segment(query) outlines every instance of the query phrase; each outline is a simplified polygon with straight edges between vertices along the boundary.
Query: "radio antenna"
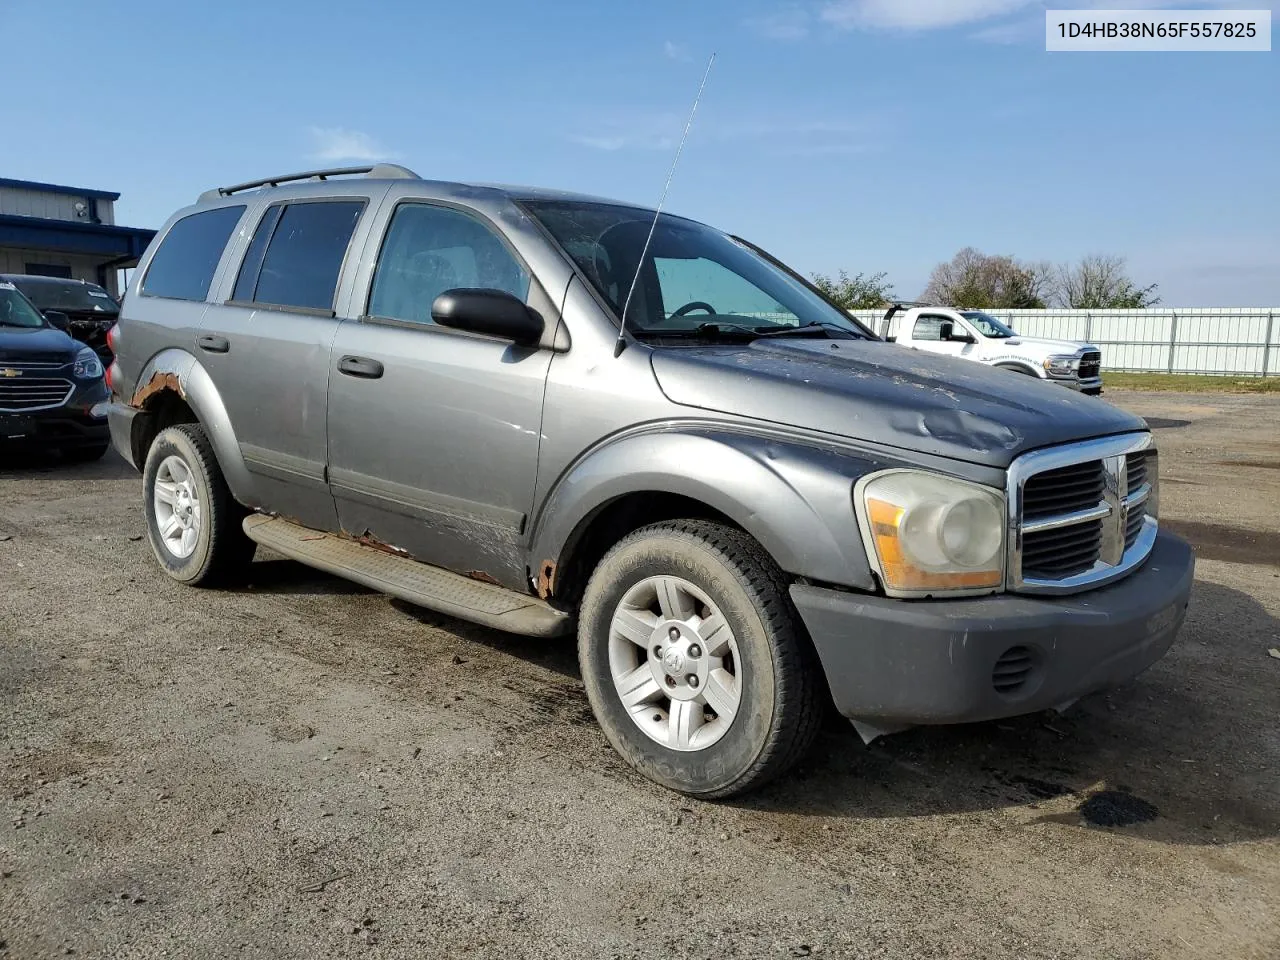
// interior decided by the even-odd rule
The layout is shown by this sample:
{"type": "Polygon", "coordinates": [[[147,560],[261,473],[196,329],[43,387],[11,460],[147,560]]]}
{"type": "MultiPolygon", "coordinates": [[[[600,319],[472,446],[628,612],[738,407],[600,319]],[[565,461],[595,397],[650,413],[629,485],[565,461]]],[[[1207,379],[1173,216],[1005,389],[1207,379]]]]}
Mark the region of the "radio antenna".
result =
{"type": "Polygon", "coordinates": [[[710,57],[705,70],[658,203],[629,289],[623,305],[619,332],[614,351],[615,358],[621,355],[625,347],[625,330],[629,305],[634,294],[643,265],[651,244],[662,209],[689,133],[704,89],[716,56],[714,51],[710,57]]]}

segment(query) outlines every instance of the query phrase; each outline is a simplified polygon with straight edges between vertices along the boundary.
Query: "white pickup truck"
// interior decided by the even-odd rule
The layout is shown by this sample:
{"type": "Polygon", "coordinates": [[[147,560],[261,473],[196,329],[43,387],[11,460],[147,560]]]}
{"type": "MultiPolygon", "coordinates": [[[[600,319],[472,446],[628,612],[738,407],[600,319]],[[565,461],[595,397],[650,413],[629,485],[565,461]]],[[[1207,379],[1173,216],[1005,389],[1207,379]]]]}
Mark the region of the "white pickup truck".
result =
{"type": "Polygon", "coordinates": [[[882,337],[914,349],[960,357],[1061,384],[1086,394],[1102,393],[1101,352],[1096,346],[1082,342],[1023,337],[994,317],[981,311],[928,306],[907,306],[896,304],[887,311],[878,331],[882,337]]]}

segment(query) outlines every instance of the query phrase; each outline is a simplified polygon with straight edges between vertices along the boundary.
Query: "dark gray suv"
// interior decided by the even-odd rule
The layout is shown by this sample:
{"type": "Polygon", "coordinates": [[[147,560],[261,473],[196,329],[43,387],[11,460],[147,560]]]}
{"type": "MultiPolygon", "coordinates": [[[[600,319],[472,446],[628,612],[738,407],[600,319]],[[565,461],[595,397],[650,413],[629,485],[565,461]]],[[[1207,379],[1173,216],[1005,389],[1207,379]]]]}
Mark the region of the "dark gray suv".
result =
{"type": "Polygon", "coordinates": [[[242,575],[256,544],[438,611],[504,630],[549,637],[576,630],[585,691],[608,738],[627,761],[662,785],[703,797],[729,797],[783,771],[805,751],[830,700],[868,738],[908,726],[978,720],[1066,706],[1082,695],[1136,675],[1168,650],[1184,617],[1194,570],[1189,547],[1157,526],[1157,453],[1144,421],[1097,401],[960,360],[917,353],[877,339],[762,249],[694,221],[558,191],[426,181],[399,167],[384,165],[275,178],[209,191],[166,223],[142,260],[114,337],[110,423],[116,448],[142,470],[149,541],[161,566],[178,581],[205,585],[242,575]]]}

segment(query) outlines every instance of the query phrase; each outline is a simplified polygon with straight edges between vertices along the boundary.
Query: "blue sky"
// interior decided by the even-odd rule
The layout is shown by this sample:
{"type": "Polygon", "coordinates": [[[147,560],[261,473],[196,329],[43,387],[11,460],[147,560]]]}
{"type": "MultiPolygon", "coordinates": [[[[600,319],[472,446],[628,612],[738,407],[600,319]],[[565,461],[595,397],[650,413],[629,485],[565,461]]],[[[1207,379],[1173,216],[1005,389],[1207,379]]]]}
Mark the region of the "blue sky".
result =
{"type": "MultiPolygon", "coordinates": [[[[667,209],[743,234],[804,271],[887,271],[900,296],[917,295],[933,265],[964,246],[1056,263],[1099,251],[1127,256],[1136,281],[1158,283],[1166,304],[1280,306],[1280,53],[1049,54],[1044,51],[1044,3],[1033,0],[686,0],[431,3],[409,0],[181,3],[0,0],[8,88],[0,144],[0,175],[119,190],[118,222],[153,227],[209,186],[303,168],[391,157],[430,177],[557,186],[653,204],[708,56],[718,55],[667,209]]],[[[1226,6],[1132,1],[1094,6],[1226,6]]]]}

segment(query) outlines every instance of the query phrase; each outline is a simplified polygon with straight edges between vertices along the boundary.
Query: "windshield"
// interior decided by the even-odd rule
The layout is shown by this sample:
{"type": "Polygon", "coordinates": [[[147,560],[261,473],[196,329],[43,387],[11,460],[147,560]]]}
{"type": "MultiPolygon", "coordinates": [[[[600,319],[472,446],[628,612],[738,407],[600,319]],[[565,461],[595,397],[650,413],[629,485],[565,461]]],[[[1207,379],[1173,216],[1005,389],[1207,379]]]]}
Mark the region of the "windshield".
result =
{"type": "MultiPolygon", "coordinates": [[[[658,222],[631,301],[626,322],[628,331],[639,336],[679,336],[731,328],[747,334],[822,325],[835,326],[852,336],[865,337],[865,333],[847,316],[797,279],[744,245],[711,228],[685,219],[663,215],[658,222]]],[[[654,217],[649,211],[605,203],[569,201],[527,201],[523,206],[540,222],[568,254],[617,315],[621,313],[654,217]]]]}
{"type": "Polygon", "coordinates": [[[41,310],[54,310],[66,312],[91,312],[115,315],[119,310],[118,306],[105,289],[94,284],[71,281],[62,282],[34,279],[25,280],[17,279],[14,284],[41,310]]]}
{"type": "Polygon", "coordinates": [[[1015,332],[994,317],[980,311],[961,311],[961,315],[977,328],[982,335],[989,338],[1001,339],[1016,336],[1015,332]]]}
{"type": "Polygon", "coordinates": [[[45,325],[41,315],[13,285],[0,282],[0,326],[9,327],[40,328],[45,325]]]}

